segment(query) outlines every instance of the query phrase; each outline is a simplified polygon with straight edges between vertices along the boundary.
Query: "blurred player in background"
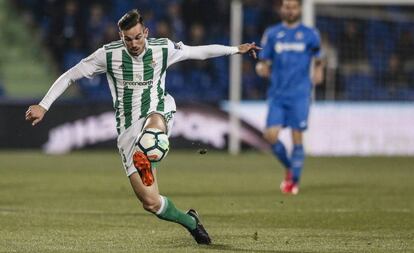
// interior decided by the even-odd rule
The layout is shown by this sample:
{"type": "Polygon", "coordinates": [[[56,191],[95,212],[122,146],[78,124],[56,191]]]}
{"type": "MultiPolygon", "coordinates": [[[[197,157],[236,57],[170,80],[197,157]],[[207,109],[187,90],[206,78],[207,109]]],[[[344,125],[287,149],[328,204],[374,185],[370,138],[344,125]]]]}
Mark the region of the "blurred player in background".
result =
{"type": "Polygon", "coordinates": [[[268,115],[264,135],[266,139],[272,146],[273,153],[286,169],[286,175],[280,186],[282,192],[288,194],[297,194],[299,190],[299,184],[305,156],[303,145],[303,132],[307,129],[309,108],[311,102],[312,86],[321,83],[323,79],[323,62],[321,56],[319,33],[314,29],[301,24],[301,0],[283,0],[281,9],[282,23],[269,27],[265,32],[261,42],[263,49],[258,56],[260,60],[256,66],[256,71],[260,77],[270,77],[271,83],[268,93],[268,115]],[[285,127],[290,127],[292,131],[293,149],[290,157],[284,145],[278,138],[280,131],[285,127]]]}
{"type": "Polygon", "coordinates": [[[26,120],[31,121],[33,126],[39,123],[52,104],[68,87],[71,83],[84,77],[91,78],[97,74],[106,73],[113,99],[113,103],[116,113],[116,120],[118,135],[118,146],[127,176],[137,197],[142,203],[144,209],[154,214],[161,219],[181,224],[187,229],[199,244],[211,244],[210,237],[200,222],[197,212],[191,209],[186,213],[176,208],[172,201],[168,198],[159,194],[155,169],[146,155],[138,150],[135,145],[137,138],[144,129],[154,128],[160,130],[166,135],[170,133],[176,107],[173,98],[165,92],[165,70],[174,63],[189,59],[203,60],[209,58],[228,55],[249,53],[256,58],[255,50],[260,49],[254,44],[243,44],[237,47],[233,47],[218,45],[196,46],[187,46],[182,43],[175,43],[166,38],[148,38],[148,30],[145,26],[141,14],[136,10],[131,10],[118,21],[119,33],[121,40],[112,42],[100,48],[59,77],[39,104],[30,106],[26,113],[26,120]]]}

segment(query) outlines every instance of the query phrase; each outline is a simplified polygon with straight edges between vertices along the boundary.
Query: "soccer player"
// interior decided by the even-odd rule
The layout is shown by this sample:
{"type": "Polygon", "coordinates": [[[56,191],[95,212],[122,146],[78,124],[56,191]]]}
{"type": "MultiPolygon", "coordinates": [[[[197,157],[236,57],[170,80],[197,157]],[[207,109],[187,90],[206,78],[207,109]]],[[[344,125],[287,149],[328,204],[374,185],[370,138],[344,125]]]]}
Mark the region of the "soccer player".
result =
{"type": "Polygon", "coordinates": [[[134,9],[125,14],[118,22],[119,32],[121,40],[112,42],[98,49],[91,55],[81,61],[58,78],[38,105],[31,105],[26,112],[26,120],[31,121],[33,126],[41,121],[52,104],[66,89],[72,82],[84,77],[90,78],[97,74],[106,73],[113,99],[113,104],[116,114],[116,125],[118,133],[117,142],[125,170],[136,196],[142,203],[144,209],[161,219],[180,224],[190,232],[198,244],[210,244],[211,240],[208,234],[200,222],[197,212],[192,209],[185,213],[178,209],[170,199],[160,195],[156,178],[156,170],[151,164],[147,156],[136,149],[135,144],[137,138],[144,129],[154,128],[160,130],[168,135],[171,130],[174,114],[176,110],[174,99],[165,92],[165,81],[166,69],[173,64],[188,59],[194,59],[203,60],[209,58],[228,55],[249,53],[256,58],[256,50],[260,49],[254,44],[244,44],[234,47],[220,45],[188,46],[181,43],[175,43],[166,38],[148,38],[148,31],[138,10],[134,9]]]}
{"type": "Polygon", "coordinates": [[[259,61],[256,65],[256,73],[262,77],[270,77],[271,84],[268,90],[268,113],[264,137],[271,145],[273,153],[285,167],[286,175],[280,186],[282,192],[288,194],[297,194],[299,190],[299,184],[305,156],[303,145],[303,132],[307,129],[309,108],[311,100],[312,84],[320,84],[323,80],[323,62],[321,55],[319,33],[314,29],[303,25],[300,20],[301,16],[301,0],[283,0],[281,8],[282,23],[267,28],[264,33],[261,44],[263,49],[259,55],[259,61]],[[283,143],[278,139],[279,133],[283,127],[290,127],[292,131],[293,149],[290,157],[283,143]],[[313,71],[311,71],[312,61],[313,60],[313,71]]]}

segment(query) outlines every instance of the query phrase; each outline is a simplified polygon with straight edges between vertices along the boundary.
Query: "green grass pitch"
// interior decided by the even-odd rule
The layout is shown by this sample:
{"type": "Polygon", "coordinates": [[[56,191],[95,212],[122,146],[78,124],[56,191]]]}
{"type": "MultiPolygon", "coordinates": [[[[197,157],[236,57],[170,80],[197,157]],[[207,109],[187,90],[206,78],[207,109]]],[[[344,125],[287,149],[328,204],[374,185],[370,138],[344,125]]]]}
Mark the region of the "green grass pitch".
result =
{"type": "Polygon", "coordinates": [[[382,252],[387,253],[414,252],[414,157],[330,158],[307,158],[301,190],[298,196],[283,196],[277,188],[283,176],[282,169],[270,154],[248,153],[233,157],[223,153],[211,152],[200,156],[196,151],[180,152],[173,150],[160,166],[159,181],[161,193],[170,197],[181,210],[196,208],[214,243],[209,246],[198,246],[185,229],[178,225],[162,221],[144,211],[135,198],[122,168],[118,152],[77,152],[62,156],[49,156],[36,152],[0,152],[0,252],[211,252],[382,252]]]}

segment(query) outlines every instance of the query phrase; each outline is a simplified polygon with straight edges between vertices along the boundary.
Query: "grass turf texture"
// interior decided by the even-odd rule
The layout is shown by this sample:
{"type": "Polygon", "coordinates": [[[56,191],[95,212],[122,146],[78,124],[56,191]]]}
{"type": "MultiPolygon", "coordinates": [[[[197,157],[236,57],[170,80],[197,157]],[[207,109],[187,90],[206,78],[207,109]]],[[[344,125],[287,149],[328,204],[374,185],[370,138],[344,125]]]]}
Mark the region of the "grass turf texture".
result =
{"type": "Polygon", "coordinates": [[[0,252],[388,252],[414,252],[413,239],[414,225],[413,204],[414,188],[414,158],[388,158],[384,157],[364,158],[307,158],[301,191],[298,196],[283,196],[277,188],[283,176],[282,169],[270,155],[253,153],[248,153],[235,157],[222,153],[210,153],[200,156],[196,151],[186,152],[172,151],[161,165],[159,172],[160,191],[172,199],[178,207],[185,210],[192,207],[197,209],[213,240],[213,246],[197,246],[185,229],[178,225],[165,222],[143,211],[134,196],[122,169],[119,155],[115,152],[81,152],[63,156],[48,156],[35,152],[2,152],[0,154],[0,252]]]}

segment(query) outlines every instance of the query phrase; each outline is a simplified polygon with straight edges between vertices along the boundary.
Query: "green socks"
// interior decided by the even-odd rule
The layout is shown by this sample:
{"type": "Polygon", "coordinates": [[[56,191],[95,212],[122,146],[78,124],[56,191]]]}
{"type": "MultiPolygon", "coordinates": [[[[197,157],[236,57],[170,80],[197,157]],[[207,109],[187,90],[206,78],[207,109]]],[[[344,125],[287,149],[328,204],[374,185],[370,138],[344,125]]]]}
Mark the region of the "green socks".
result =
{"type": "Polygon", "coordinates": [[[196,222],[193,217],[177,209],[171,200],[164,196],[160,196],[161,198],[161,206],[160,211],[156,212],[156,216],[161,219],[181,224],[182,225],[187,228],[187,229],[192,230],[196,228],[196,222]]]}

